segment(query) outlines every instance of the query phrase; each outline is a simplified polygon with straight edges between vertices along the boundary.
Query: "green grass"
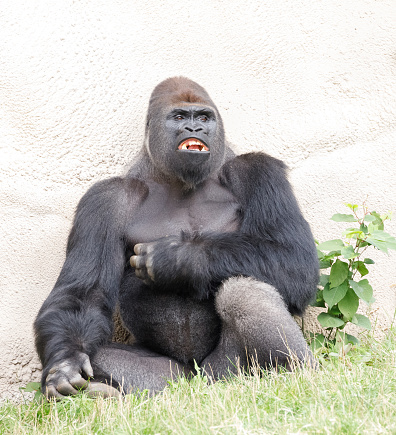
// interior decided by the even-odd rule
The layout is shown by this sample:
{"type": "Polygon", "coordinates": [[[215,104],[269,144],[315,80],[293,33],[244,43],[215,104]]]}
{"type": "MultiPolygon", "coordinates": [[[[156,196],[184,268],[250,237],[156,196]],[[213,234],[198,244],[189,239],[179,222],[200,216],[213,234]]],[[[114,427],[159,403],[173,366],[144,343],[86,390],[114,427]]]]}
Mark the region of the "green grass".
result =
{"type": "Polygon", "coordinates": [[[124,400],[106,399],[92,400],[84,396],[69,398],[57,403],[38,404],[33,402],[19,405],[5,404],[0,406],[0,434],[125,434],[129,433],[146,434],[297,434],[389,434],[396,433],[396,333],[392,330],[381,342],[369,337],[366,343],[353,350],[344,358],[333,358],[322,362],[322,367],[316,371],[304,369],[289,373],[266,373],[262,376],[239,376],[231,380],[208,385],[204,378],[198,376],[188,383],[185,379],[170,385],[163,393],[153,398],[129,396],[124,400]]]}

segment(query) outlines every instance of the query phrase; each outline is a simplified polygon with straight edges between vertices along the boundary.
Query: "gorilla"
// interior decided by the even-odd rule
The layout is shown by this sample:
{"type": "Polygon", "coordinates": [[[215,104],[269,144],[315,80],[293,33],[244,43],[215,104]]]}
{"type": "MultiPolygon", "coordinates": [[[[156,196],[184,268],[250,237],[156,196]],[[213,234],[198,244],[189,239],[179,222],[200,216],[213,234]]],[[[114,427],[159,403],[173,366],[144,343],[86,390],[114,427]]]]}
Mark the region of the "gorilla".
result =
{"type": "Polygon", "coordinates": [[[280,366],[290,369],[294,363],[313,362],[313,357],[292,315],[301,315],[315,294],[319,274],[315,244],[309,226],[302,215],[288,180],[285,163],[262,152],[235,155],[226,142],[222,120],[217,108],[204,88],[183,76],[164,80],[154,89],[149,102],[144,143],[136,161],[125,176],[107,179],[92,186],[79,202],[68,241],[65,262],[54,288],[41,307],[34,324],[37,350],[43,366],[42,390],[50,399],[76,394],[83,388],[92,394],[119,395],[147,389],[154,393],[163,389],[175,374],[194,375],[197,366],[215,380],[236,372],[239,366],[248,370],[252,357],[263,369],[280,366]],[[135,341],[129,344],[112,342],[114,312],[119,313],[123,325],[133,336],[135,341]]]}

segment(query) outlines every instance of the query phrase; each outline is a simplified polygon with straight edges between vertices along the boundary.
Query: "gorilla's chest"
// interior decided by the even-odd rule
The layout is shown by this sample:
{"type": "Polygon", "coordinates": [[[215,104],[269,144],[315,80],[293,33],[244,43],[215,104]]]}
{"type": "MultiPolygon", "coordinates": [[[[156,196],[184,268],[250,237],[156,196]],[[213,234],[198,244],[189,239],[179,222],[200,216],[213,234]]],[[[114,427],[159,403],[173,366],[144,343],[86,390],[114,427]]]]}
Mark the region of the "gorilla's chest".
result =
{"type": "Polygon", "coordinates": [[[178,235],[182,231],[198,231],[231,232],[238,229],[238,214],[239,204],[233,195],[216,181],[209,180],[204,185],[189,193],[183,193],[176,189],[154,183],[149,183],[149,194],[131,221],[127,233],[128,240],[132,245],[143,242],[148,242],[169,235],[178,235]]]}

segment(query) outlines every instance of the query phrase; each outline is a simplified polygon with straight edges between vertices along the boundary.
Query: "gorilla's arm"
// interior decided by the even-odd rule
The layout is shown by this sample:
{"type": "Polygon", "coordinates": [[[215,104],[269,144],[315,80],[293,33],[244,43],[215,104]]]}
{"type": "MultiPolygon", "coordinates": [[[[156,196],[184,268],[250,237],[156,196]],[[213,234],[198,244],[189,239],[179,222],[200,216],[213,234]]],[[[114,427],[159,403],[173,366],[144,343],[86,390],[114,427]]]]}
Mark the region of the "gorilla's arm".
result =
{"type": "Polygon", "coordinates": [[[137,267],[137,275],[146,280],[154,280],[154,285],[165,290],[181,287],[186,293],[199,298],[204,298],[214,291],[220,282],[232,276],[251,276],[275,286],[283,297],[291,313],[300,314],[315,294],[318,277],[318,263],[315,245],[309,226],[303,217],[286,176],[286,167],[282,162],[262,153],[249,153],[238,157],[226,163],[220,174],[221,183],[232,191],[242,205],[241,225],[238,232],[226,233],[183,234],[179,237],[168,237],[152,243],[139,245],[135,248],[137,255],[132,261],[137,267]]]}
{"type": "Polygon", "coordinates": [[[54,288],[42,306],[35,321],[36,347],[43,366],[42,386],[49,396],[58,397],[62,394],[73,394],[86,383],[84,377],[93,376],[89,358],[99,346],[111,337],[112,327],[112,313],[117,299],[120,282],[126,262],[123,235],[127,209],[133,206],[130,192],[136,192],[134,199],[141,197],[138,186],[133,186],[133,180],[125,180],[118,177],[95,184],[84,196],[78,206],[68,242],[65,262],[54,288]]]}

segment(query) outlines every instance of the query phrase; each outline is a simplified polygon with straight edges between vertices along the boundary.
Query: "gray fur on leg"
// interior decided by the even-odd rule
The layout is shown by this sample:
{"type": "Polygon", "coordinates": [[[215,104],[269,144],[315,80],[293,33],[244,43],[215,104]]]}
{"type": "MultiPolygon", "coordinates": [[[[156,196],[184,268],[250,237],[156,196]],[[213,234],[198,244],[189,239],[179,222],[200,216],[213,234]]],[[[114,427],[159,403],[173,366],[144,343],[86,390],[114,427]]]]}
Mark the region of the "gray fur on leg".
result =
{"type": "Polygon", "coordinates": [[[168,380],[175,380],[179,376],[190,376],[190,370],[187,366],[173,359],[154,352],[137,345],[130,346],[114,343],[100,348],[93,359],[94,373],[98,368],[101,373],[105,373],[109,381],[113,381],[121,387],[122,391],[126,394],[140,392],[147,389],[151,395],[163,390],[168,384],[168,380]]]}
{"type": "Polygon", "coordinates": [[[259,365],[267,368],[281,365],[290,369],[296,361],[301,362],[308,361],[313,364],[313,358],[301,331],[293,318],[287,309],[283,299],[274,287],[270,285],[251,278],[235,277],[225,281],[219,290],[216,299],[216,309],[222,321],[223,329],[218,348],[204,361],[214,367],[220,367],[219,372],[224,372],[222,360],[227,359],[228,354],[235,360],[237,350],[242,360],[245,360],[244,351],[251,357],[256,358],[259,365]]]}

